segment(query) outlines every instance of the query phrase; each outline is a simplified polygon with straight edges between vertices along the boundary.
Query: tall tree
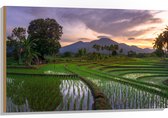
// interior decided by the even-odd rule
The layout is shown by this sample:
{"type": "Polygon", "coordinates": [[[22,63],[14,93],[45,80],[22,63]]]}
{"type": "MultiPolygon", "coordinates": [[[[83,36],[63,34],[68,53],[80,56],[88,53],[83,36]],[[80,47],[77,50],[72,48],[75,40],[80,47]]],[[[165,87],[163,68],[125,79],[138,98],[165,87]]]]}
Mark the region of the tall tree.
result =
{"type": "Polygon", "coordinates": [[[154,44],[153,48],[154,47],[156,49],[162,51],[160,52],[164,51],[164,54],[168,54],[168,25],[163,32],[158,35],[158,37],[156,37],[154,44]]]}
{"type": "Polygon", "coordinates": [[[110,56],[111,49],[109,48],[111,47],[106,45],[105,44],[104,49],[108,51],[108,52],[110,56]]]}
{"type": "Polygon", "coordinates": [[[25,41],[26,37],[26,29],[21,27],[17,27],[12,30],[12,34],[11,35],[7,37],[7,48],[13,48],[13,53],[17,60],[18,60],[18,64],[21,64],[22,60],[23,46],[23,42],[25,41]]]}
{"type": "Polygon", "coordinates": [[[127,54],[129,58],[130,57],[135,57],[136,56],[136,52],[135,52],[131,50],[127,52],[129,53],[127,54]]]}
{"type": "Polygon", "coordinates": [[[100,51],[101,47],[100,45],[94,44],[92,48],[94,48],[98,53],[100,51]]]}
{"type": "Polygon", "coordinates": [[[123,53],[123,49],[122,47],[119,51],[120,55],[121,54],[123,53]]]}
{"type": "Polygon", "coordinates": [[[77,56],[82,56],[86,55],[87,51],[86,52],[86,48],[82,48],[78,50],[77,56]]]}
{"type": "Polygon", "coordinates": [[[112,53],[112,55],[117,55],[117,50],[119,49],[118,45],[110,45],[109,48],[112,53]]]}
{"type": "Polygon", "coordinates": [[[114,45],[114,50],[112,54],[113,55],[117,55],[117,51],[119,50],[119,46],[118,45],[114,45]]]}
{"type": "Polygon", "coordinates": [[[55,19],[46,18],[48,19],[36,19],[30,22],[28,29],[28,36],[30,40],[36,40],[33,42],[37,45],[34,49],[39,53],[40,53],[40,58],[43,59],[45,55],[52,55],[57,54],[61,46],[59,42],[60,39],[63,33],[62,30],[62,26],[60,24],[59,25],[55,19]]]}
{"type": "Polygon", "coordinates": [[[102,52],[104,50],[104,46],[103,46],[100,47],[102,52]]]}

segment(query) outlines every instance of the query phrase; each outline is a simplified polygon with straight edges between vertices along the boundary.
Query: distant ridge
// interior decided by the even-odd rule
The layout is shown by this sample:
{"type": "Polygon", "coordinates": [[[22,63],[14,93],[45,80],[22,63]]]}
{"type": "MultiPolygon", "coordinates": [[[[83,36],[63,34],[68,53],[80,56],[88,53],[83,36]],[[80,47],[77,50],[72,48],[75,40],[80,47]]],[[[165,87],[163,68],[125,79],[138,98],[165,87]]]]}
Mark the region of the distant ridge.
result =
{"type": "MultiPolygon", "coordinates": [[[[67,46],[63,47],[60,49],[60,53],[70,52],[75,53],[77,53],[79,49],[84,48],[88,49],[87,50],[87,52],[93,52],[97,51],[93,48],[92,48],[94,44],[100,45],[102,46],[106,45],[108,46],[112,44],[114,45],[115,44],[119,46],[119,50],[120,49],[122,48],[123,50],[123,54],[127,54],[129,50],[130,51],[131,50],[136,52],[137,53],[150,53],[154,51],[153,49],[145,48],[143,49],[136,46],[130,46],[124,43],[119,43],[112,40],[108,38],[99,38],[101,39],[94,40],[90,42],[84,42],[80,41],[67,46]]],[[[108,51],[104,50],[102,50],[104,51],[100,50],[100,53],[104,53],[105,54],[109,53],[108,51]]]]}

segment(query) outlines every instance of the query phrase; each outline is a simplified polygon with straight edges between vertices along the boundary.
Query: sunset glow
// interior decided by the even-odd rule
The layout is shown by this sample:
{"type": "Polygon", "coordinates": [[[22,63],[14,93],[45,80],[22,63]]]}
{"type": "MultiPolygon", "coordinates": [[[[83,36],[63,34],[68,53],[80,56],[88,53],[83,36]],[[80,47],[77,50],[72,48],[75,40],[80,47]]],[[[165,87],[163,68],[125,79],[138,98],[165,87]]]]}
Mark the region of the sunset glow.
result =
{"type": "Polygon", "coordinates": [[[98,39],[97,36],[106,36],[115,41],[119,43],[124,43],[130,45],[134,45],[143,48],[152,48],[154,39],[156,38],[159,33],[161,33],[168,24],[168,12],[164,11],[158,11],[136,10],[131,10],[101,9],[78,9],[56,8],[46,8],[16,7],[7,7],[7,35],[9,35],[14,27],[27,27],[30,21],[34,19],[41,18],[52,18],[56,19],[59,24],[63,26],[63,35],[60,42],[62,46],[65,46],[79,41],[88,42],[98,39]]]}

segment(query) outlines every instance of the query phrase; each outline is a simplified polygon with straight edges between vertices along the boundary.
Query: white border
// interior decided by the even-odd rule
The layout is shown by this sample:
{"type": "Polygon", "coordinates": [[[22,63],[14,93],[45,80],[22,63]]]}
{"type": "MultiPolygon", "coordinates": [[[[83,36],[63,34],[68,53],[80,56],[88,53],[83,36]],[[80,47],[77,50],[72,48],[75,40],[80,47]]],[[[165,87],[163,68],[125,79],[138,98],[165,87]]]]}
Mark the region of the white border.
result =
{"type": "Polygon", "coordinates": [[[1,7],[5,5],[6,6],[44,6],[49,7],[47,6],[54,7],[71,7],[82,8],[80,7],[87,8],[105,8],[130,9],[138,9],[155,10],[168,10],[167,4],[168,2],[167,0],[1,0],[2,4],[0,4],[1,7]]]}
{"type": "MultiPolygon", "coordinates": [[[[32,6],[51,7],[62,7],[89,8],[106,8],[125,9],[132,9],[159,10],[168,10],[168,0],[0,0],[0,7],[5,6],[32,6]]],[[[144,117],[142,116],[155,118],[167,116],[166,111],[168,111],[168,109],[163,110],[165,111],[143,111],[134,112],[136,111],[112,112],[103,112],[97,113],[99,112],[87,113],[68,113],[62,114],[64,113],[58,114],[53,114],[55,113],[50,114],[46,114],[20,115],[9,115],[8,117],[20,118],[24,117],[41,118],[46,118],[44,117],[53,118],[57,117],[64,118],[95,118],[93,117],[102,118],[118,118],[122,117],[127,118],[133,118],[138,117],[136,118],[140,118],[144,117]]],[[[1,25],[0,32],[0,50],[0,62],[1,68],[0,72],[1,76],[0,79],[3,79],[2,74],[3,66],[3,47],[2,26],[2,8],[1,11],[1,15],[0,13],[1,18],[0,27],[1,25]]],[[[0,83],[1,100],[0,110],[2,114],[2,81],[0,83]]],[[[0,117],[4,117],[5,116],[0,116],[0,117]]]]}

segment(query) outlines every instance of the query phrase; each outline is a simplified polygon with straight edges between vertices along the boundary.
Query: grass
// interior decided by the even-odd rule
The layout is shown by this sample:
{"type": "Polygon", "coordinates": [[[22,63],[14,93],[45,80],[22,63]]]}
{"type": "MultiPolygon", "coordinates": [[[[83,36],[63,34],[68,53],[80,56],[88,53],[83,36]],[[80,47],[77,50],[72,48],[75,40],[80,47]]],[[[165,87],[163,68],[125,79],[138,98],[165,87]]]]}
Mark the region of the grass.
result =
{"type": "Polygon", "coordinates": [[[129,85],[116,82],[115,82],[111,79],[110,78],[106,79],[98,75],[92,73],[92,70],[87,70],[90,72],[82,71],[87,69],[84,69],[84,67],[78,67],[74,65],[69,66],[70,70],[71,69],[82,76],[84,76],[88,79],[90,80],[100,88],[107,97],[111,105],[112,109],[122,109],[126,108],[130,109],[145,108],[158,108],[167,107],[167,98],[163,97],[160,98],[165,100],[163,104],[162,100],[157,100],[160,102],[156,103],[154,99],[156,99],[159,95],[146,91],[130,86],[129,85]],[[146,94],[149,97],[146,99],[146,94]],[[143,102],[143,99],[147,100],[143,102]],[[143,97],[139,98],[140,95],[143,97]],[[126,96],[126,93],[128,97],[124,97],[126,96]],[[141,103],[137,102],[140,101],[141,101],[141,103]],[[138,97],[139,99],[137,100],[138,97]],[[134,101],[136,102],[131,102],[134,101]],[[163,105],[160,105],[161,104],[163,105]]]}
{"type": "MultiPolygon", "coordinates": [[[[59,90],[60,101],[62,100],[61,104],[57,106],[56,110],[88,110],[93,108],[91,108],[93,101],[92,94],[89,88],[93,87],[94,93],[98,93],[102,92],[108,100],[107,100],[111,106],[112,109],[127,109],[137,108],[135,109],[144,108],[163,108],[168,107],[168,86],[164,83],[167,79],[168,73],[168,63],[158,58],[130,58],[122,56],[115,56],[117,57],[112,57],[105,60],[100,60],[94,62],[90,60],[86,60],[80,61],[80,58],[72,59],[56,59],[60,62],[56,64],[48,64],[40,66],[36,69],[12,68],[7,68],[7,72],[20,73],[27,74],[42,74],[49,73],[64,74],[75,73],[81,76],[80,77],[85,79],[86,83],[80,83],[79,78],[68,79],[49,77],[35,77],[33,76],[28,79],[26,77],[20,76],[20,80],[14,84],[13,92],[8,92],[8,95],[12,95],[16,92],[22,93],[17,96],[15,101],[22,106],[26,104],[25,99],[21,99],[24,97],[18,97],[26,94],[22,91],[19,91],[19,85],[24,79],[28,83],[26,87],[33,86],[34,90],[38,90],[41,86],[46,83],[46,88],[50,88],[50,83],[52,87],[49,91],[41,91],[35,92],[33,98],[38,104],[37,106],[33,104],[31,107],[36,110],[44,110],[48,108],[49,110],[53,109],[52,105],[50,109],[48,104],[52,104],[52,103],[53,99],[52,97],[47,100],[51,101],[43,106],[44,102],[39,102],[35,96],[39,96],[43,95],[46,96],[51,95],[53,88],[53,92],[56,88],[58,92],[59,90]],[[58,80],[58,85],[54,86],[57,82],[53,82],[58,80]],[[47,81],[51,79],[53,81],[47,81]],[[38,82],[37,86],[36,86],[37,80],[38,82]],[[65,68],[65,64],[66,66],[68,69],[65,68]]],[[[95,100],[96,106],[98,108],[104,104],[101,98],[95,100]]],[[[14,80],[9,80],[8,79],[9,83],[14,80]]],[[[7,77],[15,77],[10,75],[7,77]]],[[[16,75],[17,81],[19,79],[16,75]]],[[[34,101],[29,99],[28,101],[34,101]]],[[[12,88],[10,85],[9,89],[12,88]]],[[[33,88],[31,91],[33,92],[33,88]]]]}
{"type": "Polygon", "coordinates": [[[147,76],[136,78],[140,80],[138,81],[145,81],[146,82],[155,84],[160,85],[167,87],[168,86],[163,83],[165,82],[163,81],[168,80],[168,76],[166,75],[158,75],[160,76],[156,75],[154,76],[147,76]]]}
{"type": "Polygon", "coordinates": [[[7,68],[7,72],[15,72],[13,73],[17,72],[21,73],[36,74],[40,74],[49,73],[49,71],[55,73],[53,72],[58,73],[63,73],[67,74],[71,73],[67,71],[64,67],[65,64],[56,64],[58,65],[52,64],[48,64],[41,66],[37,69],[31,69],[27,68],[29,69],[21,68],[16,68],[18,69],[14,68],[7,68]]]}
{"type": "MultiPolygon", "coordinates": [[[[25,104],[26,100],[27,100],[29,105],[30,111],[50,111],[54,110],[58,106],[61,101],[62,95],[61,97],[59,86],[61,81],[57,79],[48,77],[49,78],[44,77],[28,76],[9,75],[7,76],[7,81],[11,81],[9,82],[7,82],[7,97],[12,99],[13,104],[20,106],[19,105],[25,104]]],[[[15,109],[12,109],[12,111],[15,111],[15,109]]],[[[21,110],[24,111],[24,109],[21,110]]],[[[8,112],[8,109],[7,110],[8,112]]]]}
{"type": "MultiPolygon", "coordinates": [[[[139,78],[137,77],[142,77],[142,78],[146,76],[147,75],[155,75],[157,76],[168,75],[168,64],[164,61],[160,61],[160,59],[156,59],[146,58],[141,59],[133,58],[135,59],[131,59],[131,64],[126,64],[120,63],[120,64],[116,66],[117,65],[108,64],[110,63],[106,62],[99,64],[95,64],[91,66],[86,65],[82,66],[88,68],[86,69],[82,69],[85,70],[91,69],[95,71],[94,73],[100,73],[98,72],[104,73],[108,75],[110,75],[114,77],[118,77],[122,79],[127,78],[125,79],[129,80],[133,79],[140,83],[140,81],[135,79],[139,78]],[[137,65],[137,63],[141,64],[141,65],[137,65]],[[144,65],[142,64],[146,63],[148,64],[144,65]]],[[[160,85],[158,84],[160,86],[164,85],[160,83],[160,85]]],[[[125,61],[128,62],[128,61],[129,60],[125,61]]],[[[148,83],[147,81],[146,83],[148,83]]],[[[162,79],[161,80],[162,82],[162,79]]]]}
{"type": "MultiPolygon", "coordinates": [[[[124,82],[128,81],[126,82],[131,83],[138,85],[138,83],[141,84],[145,84],[140,86],[142,86],[142,87],[146,85],[147,88],[150,84],[151,87],[150,88],[154,87],[153,88],[153,89],[158,88],[156,87],[160,88],[165,91],[166,94],[168,92],[164,90],[167,89],[161,85],[155,86],[156,85],[149,83],[151,84],[139,81],[138,80],[134,81],[129,78],[125,78],[119,75],[122,74],[123,74],[122,70],[121,73],[120,73],[116,71],[116,73],[109,73],[100,71],[95,69],[95,70],[87,68],[89,67],[87,66],[84,65],[84,66],[81,67],[80,65],[80,69],[85,70],[83,71],[88,71],[88,69],[90,73],[95,74],[99,76],[103,76],[105,79],[108,75],[108,78],[110,78],[114,80],[116,78],[117,80],[126,81],[124,82]],[[111,74],[111,78],[110,76],[111,74]]],[[[147,71],[141,71],[142,75],[144,73],[157,73],[157,75],[167,74],[167,71],[163,71],[163,72],[157,68],[156,68],[155,72],[154,70],[150,70],[151,67],[152,69],[152,65],[147,71]]],[[[128,74],[133,72],[129,71],[127,72],[126,70],[128,69],[126,68],[125,67],[124,74],[125,73],[128,74]]],[[[138,67],[136,70],[139,72],[138,67]]],[[[99,67],[99,64],[97,64],[97,67],[99,67]]],[[[79,68],[76,68],[77,71],[79,68]]]]}
{"type": "Polygon", "coordinates": [[[62,111],[71,110],[80,110],[78,109],[86,110],[90,110],[92,109],[93,99],[91,92],[85,84],[78,79],[72,78],[74,79],[68,79],[49,77],[28,76],[11,75],[8,75],[7,81],[7,95],[8,99],[7,104],[7,112],[22,111],[51,111],[59,110],[57,111],[64,110],[62,111]],[[83,101],[79,98],[83,97],[86,101],[90,99],[89,104],[87,103],[83,103],[83,101]],[[22,106],[26,104],[26,100],[28,104],[27,108],[22,108],[22,106]],[[82,107],[77,107],[78,103],[82,105],[82,107]],[[81,97],[80,94],[80,93],[83,93],[81,97]],[[89,94],[90,98],[87,96],[89,94]],[[17,106],[18,107],[14,107],[12,106],[17,106]],[[74,100],[76,100],[75,104],[74,100]]]}

